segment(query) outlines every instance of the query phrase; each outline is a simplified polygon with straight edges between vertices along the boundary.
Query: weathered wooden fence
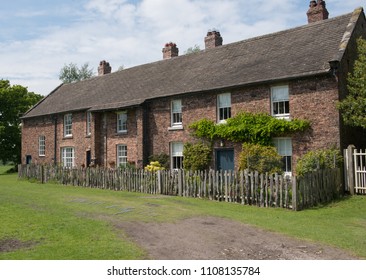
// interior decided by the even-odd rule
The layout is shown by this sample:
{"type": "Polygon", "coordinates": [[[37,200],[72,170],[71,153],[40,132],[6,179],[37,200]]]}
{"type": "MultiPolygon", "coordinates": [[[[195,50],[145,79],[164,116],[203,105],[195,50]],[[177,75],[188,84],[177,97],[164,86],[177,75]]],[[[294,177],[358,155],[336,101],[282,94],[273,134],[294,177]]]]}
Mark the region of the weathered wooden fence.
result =
{"type": "Polygon", "coordinates": [[[341,190],[342,180],[339,169],[322,171],[310,174],[304,177],[290,180],[277,174],[271,175],[245,171],[234,172],[230,171],[198,171],[194,172],[181,170],[169,171],[148,172],[144,170],[92,168],[65,168],[58,166],[30,164],[32,165],[19,165],[19,178],[35,179],[43,183],[50,182],[56,182],[60,184],[104,189],[167,195],[202,198],[219,201],[231,202],[262,207],[278,207],[299,210],[330,201],[339,196],[341,190]]]}
{"type": "Polygon", "coordinates": [[[363,151],[362,149],[358,150],[351,144],[347,149],[344,150],[344,155],[345,177],[345,185],[346,191],[350,192],[351,195],[358,194],[366,194],[366,150],[363,151]]]}

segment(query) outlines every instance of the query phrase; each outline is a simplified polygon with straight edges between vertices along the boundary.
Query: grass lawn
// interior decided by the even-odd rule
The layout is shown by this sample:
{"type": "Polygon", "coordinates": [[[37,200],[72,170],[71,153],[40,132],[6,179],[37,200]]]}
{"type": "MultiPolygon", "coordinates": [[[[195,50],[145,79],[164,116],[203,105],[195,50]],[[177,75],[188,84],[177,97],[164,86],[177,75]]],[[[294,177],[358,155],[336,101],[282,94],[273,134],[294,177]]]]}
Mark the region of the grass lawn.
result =
{"type": "MultiPolygon", "coordinates": [[[[128,241],[124,235],[113,227],[114,223],[129,221],[172,222],[188,217],[209,215],[223,217],[302,239],[319,242],[348,250],[362,258],[366,259],[366,196],[358,196],[347,198],[323,207],[297,212],[281,209],[269,209],[196,199],[160,196],[65,186],[53,184],[40,184],[17,180],[16,174],[7,175],[3,174],[0,178],[0,248],[5,241],[20,245],[17,251],[0,252],[0,259],[146,259],[144,251],[136,245],[128,241]]],[[[6,168],[0,167],[0,175],[6,168]]]]}

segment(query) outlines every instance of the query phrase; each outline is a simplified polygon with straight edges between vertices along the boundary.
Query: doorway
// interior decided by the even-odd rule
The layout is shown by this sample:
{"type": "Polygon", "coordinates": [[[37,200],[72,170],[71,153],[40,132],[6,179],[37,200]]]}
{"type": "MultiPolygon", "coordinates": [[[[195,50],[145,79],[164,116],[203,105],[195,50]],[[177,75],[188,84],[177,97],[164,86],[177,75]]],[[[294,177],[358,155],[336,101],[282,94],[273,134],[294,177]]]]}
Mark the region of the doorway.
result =
{"type": "Polygon", "coordinates": [[[234,170],[234,150],[232,149],[224,149],[222,150],[216,150],[216,169],[219,170],[234,170]]]}

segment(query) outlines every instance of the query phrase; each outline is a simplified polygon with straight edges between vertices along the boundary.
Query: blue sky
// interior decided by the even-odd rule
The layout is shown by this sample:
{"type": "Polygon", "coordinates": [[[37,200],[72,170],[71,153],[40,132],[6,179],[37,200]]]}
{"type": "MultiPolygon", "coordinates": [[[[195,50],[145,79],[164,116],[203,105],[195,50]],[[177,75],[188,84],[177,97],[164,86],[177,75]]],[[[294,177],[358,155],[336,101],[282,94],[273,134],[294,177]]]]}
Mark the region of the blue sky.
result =
{"type": "MultiPolygon", "coordinates": [[[[72,62],[81,65],[87,62],[96,73],[99,61],[104,60],[110,62],[113,72],[121,66],[127,68],[162,59],[162,48],[166,42],[176,42],[181,54],[190,47],[197,45],[204,49],[203,39],[208,30],[214,28],[220,31],[225,44],[264,34],[302,25],[307,23],[306,13],[310,0],[261,0],[251,1],[229,0],[215,0],[209,1],[197,0],[63,0],[2,0],[2,7],[0,11],[0,25],[2,30],[0,34],[0,79],[8,79],[13,84],[20,84],[37,93],[47,95],[61,83],[58,78],[59,71],[64,65],[72,62]]],[[[361,6],[366,7],[366,0],[326,0],[326,5],[331,17],[351,12],[356,8],[361,6]]]]}

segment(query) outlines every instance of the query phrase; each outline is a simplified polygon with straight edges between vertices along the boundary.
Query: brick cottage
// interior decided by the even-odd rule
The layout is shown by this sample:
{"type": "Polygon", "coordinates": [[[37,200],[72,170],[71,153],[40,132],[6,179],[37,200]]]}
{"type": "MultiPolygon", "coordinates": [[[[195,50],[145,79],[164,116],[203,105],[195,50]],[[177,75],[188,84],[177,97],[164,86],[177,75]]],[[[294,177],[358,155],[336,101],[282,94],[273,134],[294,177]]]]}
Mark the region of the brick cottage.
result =
{"type": "MultiPolygon", "coordinates": [[[[291,173],[298,158],[309,150],[332,147],[343,148],[350,144],[360,144],[359,131],[343,125],[335,103],[347,95],[346,79],[357,57],[356,39],[360,37],[366,38],[366,23],[363,8],[356,9],[351,13],[328,19],[328,13],[324,1],[311,1],[306,25],[225,45],[219,31],[209,31],[205,39],[205,51],[179,56],[178,49],[174,43],[167,43],[163,49],[163,60],[111,73],[111,67],[107,61],[100,61],[97,76],[87,80],[59,86],[30,110],[22,118],[22,163],[61,163],[66,166],[88,166],[92,164],[110,167],[129,163],[141,167],[147,164],[149,156],[163,153],[169,155],[171,168],[182,168],[184,143],[198,141],[190,135],[188,124],[206,117],[219,123],[241,112],[264,112],[280,118],[293,118],[309,120],[312,128],[308,131],[274,139],[274,144],[286,161],[285,171],[291,173]]],[[[225,141],[215,141],[213,149],[212,169],[237,169],[242,144],[225,141]]]]}

